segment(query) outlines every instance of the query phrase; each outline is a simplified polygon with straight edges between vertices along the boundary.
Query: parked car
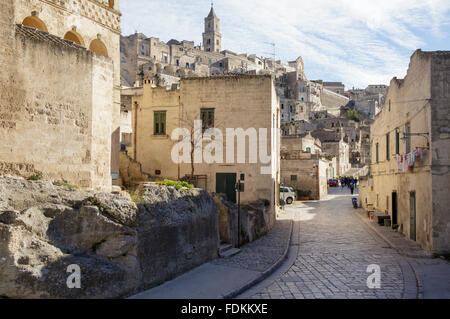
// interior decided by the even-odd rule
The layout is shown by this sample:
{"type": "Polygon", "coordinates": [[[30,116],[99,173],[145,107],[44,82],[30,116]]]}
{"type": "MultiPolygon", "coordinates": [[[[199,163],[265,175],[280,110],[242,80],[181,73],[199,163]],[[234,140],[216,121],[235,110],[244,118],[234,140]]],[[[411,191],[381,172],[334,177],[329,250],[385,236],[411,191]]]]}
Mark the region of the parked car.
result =
{"type": "Polygon", "coordinates": [[[294,189],[291,187],[280,187],[280,200],[284,200],[288,205],[292,204],[296,197],[294,189]]]}
{"type": "Polygon", "coordinates": [[[334,179],[330,179],[328,182],[329,186],[332,187],[338,187],[338,180],[334,179]]]}

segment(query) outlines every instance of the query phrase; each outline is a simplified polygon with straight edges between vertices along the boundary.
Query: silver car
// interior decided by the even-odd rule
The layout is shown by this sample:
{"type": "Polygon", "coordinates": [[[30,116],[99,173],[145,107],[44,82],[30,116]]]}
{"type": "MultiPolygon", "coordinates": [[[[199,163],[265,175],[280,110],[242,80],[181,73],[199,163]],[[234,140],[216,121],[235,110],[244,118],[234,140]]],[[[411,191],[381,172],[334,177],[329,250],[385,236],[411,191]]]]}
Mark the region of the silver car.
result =
{"type": "Polygon", "coordinates": [[[282,187],[284,186],[280,187],[280,200],[284,200],[288,205],[292,204],[295,199],[296,198],[294,189],[291,187],[282,187]]]}

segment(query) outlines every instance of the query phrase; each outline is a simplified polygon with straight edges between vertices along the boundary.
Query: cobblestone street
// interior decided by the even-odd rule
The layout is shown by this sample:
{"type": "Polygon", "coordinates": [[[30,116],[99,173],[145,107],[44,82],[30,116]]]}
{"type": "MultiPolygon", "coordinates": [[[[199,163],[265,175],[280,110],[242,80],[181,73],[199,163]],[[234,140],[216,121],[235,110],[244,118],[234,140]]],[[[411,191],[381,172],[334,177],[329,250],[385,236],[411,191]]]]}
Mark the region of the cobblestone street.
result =
{"type": "Polygon", "coordinates": [[[359,218],[355,213],[348,189],[331,189],[327,201],[295,203],[286,210],[294,210],[295,223],[289,258],[284,267],[263,282],[243,294],[238,298],[312,299],[335,298],[389,298],[418,298],[418,292],[416,278],[413,271],[406,258],[393,249],[366,225],[359,218]],[[367,272],[368,265],[379,265],[381,269],[381,289],[369,289],[367,285],[367,279],[372,274],[367,272]]]}

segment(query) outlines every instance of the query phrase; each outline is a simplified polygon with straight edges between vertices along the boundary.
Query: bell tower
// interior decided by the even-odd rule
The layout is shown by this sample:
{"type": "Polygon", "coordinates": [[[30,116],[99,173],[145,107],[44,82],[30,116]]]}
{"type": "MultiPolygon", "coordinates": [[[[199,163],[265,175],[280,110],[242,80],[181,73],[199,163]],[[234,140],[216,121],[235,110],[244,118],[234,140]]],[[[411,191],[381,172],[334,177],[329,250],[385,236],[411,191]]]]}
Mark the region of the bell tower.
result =
{"type": "Polygon", "coordinates": [[[211,8],[209,15],[205,19],[205,31],[203,34],[203,46],[205,51],[210,52],[221,52],[222,37],[220,31],[220,19],[216,16],[212,3],[211,8]]]}

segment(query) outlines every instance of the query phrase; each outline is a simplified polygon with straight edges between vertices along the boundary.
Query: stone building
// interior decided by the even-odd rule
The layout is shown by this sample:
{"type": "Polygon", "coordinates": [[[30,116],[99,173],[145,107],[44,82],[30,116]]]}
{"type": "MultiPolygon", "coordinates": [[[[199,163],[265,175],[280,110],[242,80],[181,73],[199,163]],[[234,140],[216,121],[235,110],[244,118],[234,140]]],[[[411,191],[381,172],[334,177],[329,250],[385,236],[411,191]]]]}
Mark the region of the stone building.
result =
{"type": "Polygon", "coordinates": [[[449,191],[450,183],[449,169],[450,95],[450,51],[425,52],[418,50],[412,56],[407,74],[404,79],[392,78],[382,111],[376,116],[371,128],[372,161],[370,174],[361,186],[360,198],[363,206],[373,205],[375,209],[390,215],[393,226],[410,239],[416,241],[424,248],[435,253],[450,253],[450,216],[448,207],[450,207],[449,191]]]}
{"type": "Polygon", "coordinates": [[[0,76],[0,133],[3,138],[0,148],[0,173],[26,176],[41,175],[46,179],[65,180],[84,188],[111,189],[112,179],[118,176],[119,156],[120,86],[120,65],[119,56],[120,22],[119,1],[107,1],[87,0],[75,1],[37,0],[27,1],[1,0],[0,23],[0,65],[2,69],[0,76]]]}
{"type": "Polygon", "coordinates": [[[349,107],[356,110],[361,114],[369,118],[369,119],[373,119],[379,113],[384,102],[388,87],[389,86],[378,84],[380,85],[370,85],[365,89],[353,89],[346,92],[350,100],[349,107]]]}
{"type": "Polygon", "coordinates": [[[281,185],[292,187],[297,190],[306,191],[310,191],[312,198],[318,200],[326,198],[328,193],[327,184],[328,180],[336,177],[337,167],[337,163],[336,158],[326,158],[325,154],[322,154],[321,143],[319,139],[313,137],[309,133],[303,136],[283,136],[281,142],[281,185]]]}
{"type": "Polygon", "coordinates": [[[323,87],[335,93],[343,95],[345,92],[345,85],[341,82],[323,82],[323,87]]]}
{"type": "Polygon", "coordinates": [[[205,31],[203,34],[203,46],[205,51],[210,52],[220,52],[221,50],[222,37],[220,31],[220,19],[216,15],[213,7],[212,6],[209,15],[205,19],[205,31]]]}
{"type": "Polygon", "coordinates": [[[277,187],[279,180],[279,126],[280,121],[279,104],[272,77],[268,75],[252,76],[248,75],[202,78],[182,78],[179,89],[170,90],[152,87],[150,80],[145,80],[142,96],[133,96],[133,130],[134,134],[132,151],[127,153],[142,166],[142,171],[158,179],[166,178],[176,180],[183,178],[191,179],[193,167],[196,184],[212,193],[225,193],[231,201],[236,202],[235,184],[242,174],[245,179],[245,191],[241,195],[241,202],[248,202],[263,200],[270,204],[272,213],[278,200],[277,187]],[[180,153],[175,147],[181,141],[193,141],[186,156],[186,149],[180,153]],[[179,128],[183,129],[185,136],[180,138],[172,134],[179,128]],[[218,133],[213,137],[208,129],[216,128],[222,132],[222,136],[218,133]],[[204,154],[214,149],[214,161],[204,154]],[[196,122],[201,118],[203,122],[199,128],[196,122]]]}
{"type": "MultiPolygon", "coordinates": [[[[178,78],[197,76],[206,77],[212,75],[221,75],[229,73],[262,74],[269,69],[282,69],[281,61],[270,63],[270,67],[266,63],[265,59],[260,58],[255,55],[238,54],[228,50],[222,50],[222,36],[220,32],[220,20],[212,7],[209,14],[205,19],[204,23],[203,44],[196,46],[193,41],[180,41],[172,39],[166,43],[155,37],[147,37],[141,33],[121,37],[121,71],[123,79],[122,85],[128,87],[141,86],[144,79],[148,78],[152,79],[158,75],[168,75],[178,78]]],[[[171,86],[172,83],[153,81],[154,86],[171,86]]],[[[170,80],[177,82],[176,78],[170,80]]]]}

